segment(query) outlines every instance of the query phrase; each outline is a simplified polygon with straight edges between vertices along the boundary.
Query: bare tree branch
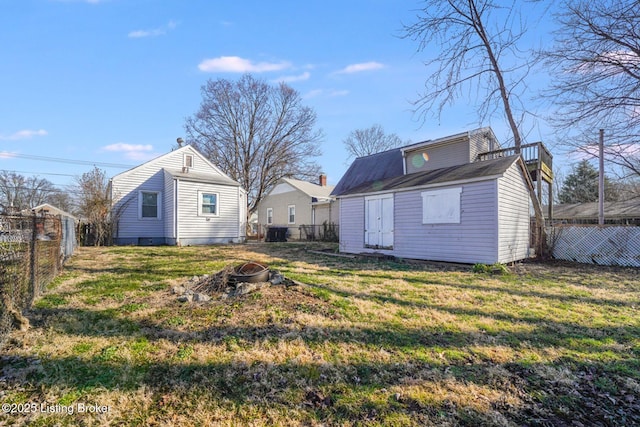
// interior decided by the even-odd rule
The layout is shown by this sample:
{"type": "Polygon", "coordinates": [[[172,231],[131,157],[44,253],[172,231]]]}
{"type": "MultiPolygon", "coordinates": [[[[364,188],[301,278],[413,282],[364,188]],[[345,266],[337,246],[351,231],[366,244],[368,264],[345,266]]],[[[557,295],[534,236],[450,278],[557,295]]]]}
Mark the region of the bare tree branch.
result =
{"type": "Polygon", "coordinates": [[[522,142],[520,127],[521,121],[516,120],[515,104],[524,85],[524,78],[535,62],[532,55],[525,57],[517,45],[526,32],[526,28],[520,16],[517,2],[513,1],[510,6],[502,6],[490,0],[426,0],[416,23],[405,27],[405,37],[418,41],[418,51],[424,51],[435,46],[439,53],[426,62],[426,66],[435,66],[435,70],[425,81],[426,92],[414,103],[423,120],[435,108],[439,117],[445,107],[461,96],[464,89],[475,89],[477,98],[481,99],[478,109],[481,122],[501,110],[509,124],[517,152],[522,142]]]}
{"type": "Polygon", "coordinates": [[[312,109],[303,105],[299,93],[283,83],[274,87],[247,74],[235,83],[224,79],[210,80],[202,87],[202,102],[198,111],[195,115],[186,119],[185,128],[188,141],[192,143],[228,175],[242,185],[248,192],[248,212],[253,212],[259,202],[281,177],[293,177],[301,179],[316,179],[321,167],[312,159],[320,155],[320,146],[323,136],[321,131],[315,130],[316,114],[312,109]]]}
{"type": "Polygon", "coordinates": [[[596,154],[589,147],[594,137],[585,139],[584,135],[596,135],[599,129],[606,129],[607,160],[638,176],[640,170],[640,2],[636,0],[610,0],[599,2],[579,0],[569,0],[564,3],[562,12],[556,16],[560,26],[556,34],[556,43],[552,50],[545,52],[546,63],[556,78],[550,90],[544,95],[553,100],[557,111],[552,117],[552,122],[558,131],[566,135],[563,139],[566,146],[576,149],[587,147],[585,153],[596,154]]]}
{"type": "Polygon", "coordinates": [[[365,129],[358,129],[350,132],[349,136],[343,142],[349,156],[347,160],[357,157],[365,156],[384,151],[401,146],[403,142],[399,136],[394,133],[390,134],[385,134],[383,127],[379,124],[375,124],[370,127],[365,129]]]}

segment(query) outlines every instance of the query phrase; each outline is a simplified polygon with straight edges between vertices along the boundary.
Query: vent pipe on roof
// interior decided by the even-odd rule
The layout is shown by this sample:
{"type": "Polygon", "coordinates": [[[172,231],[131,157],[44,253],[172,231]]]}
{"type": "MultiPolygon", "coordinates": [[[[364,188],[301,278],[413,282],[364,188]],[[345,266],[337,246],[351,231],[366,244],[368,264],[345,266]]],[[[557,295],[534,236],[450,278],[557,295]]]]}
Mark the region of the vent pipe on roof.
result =
{"type": "Polygon", "coordinates": [[[178,137],[176,141],[177,141],[179,148],[181,148],[184,142],[183,138],[179,137],[178,137]]]}

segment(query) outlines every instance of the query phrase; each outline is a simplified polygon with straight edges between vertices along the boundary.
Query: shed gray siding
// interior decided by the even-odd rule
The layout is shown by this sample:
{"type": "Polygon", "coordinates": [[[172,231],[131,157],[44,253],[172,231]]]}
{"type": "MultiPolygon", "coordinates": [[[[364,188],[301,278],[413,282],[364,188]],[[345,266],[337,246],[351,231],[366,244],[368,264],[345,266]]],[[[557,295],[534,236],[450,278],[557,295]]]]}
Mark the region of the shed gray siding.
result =
{"type": "Polygon", "coordinates": [[[530,231],[530,205],[529,196],[522,170],[518,166],[518,164],[513,164],[498,181],[498,215],[499,223],[498,227],[499,257],[499,262],[506,263],[530,257],[529,241],[530,231]]]}
{"type": "Polygon", "coordinates": [[[352,253],[357,253],[364,252],[365,209],[364,197],[342,198],[339,203],[340,217],[339,240],[339,247],[341,252],[352,253]]]}
{"type": "Polygon", "coordinates": [[[422,224],[422,192],[430,190],[426,188],[395,193],[394,209],[394,250],[369,249],[364,247],[363,237],[364,223],[364,196],[341,199],[340,247],[341,251],[354,253],[369,252],[378,252],[404,258],[470,263],[498,263],[497,230],[497,201],[496,180],[491,180],[454,186],[438,187],[438,189],[462,187],[461,200],[461,215],[459,224],[422,224]],[[350,226],[344,225],[346,220],[350,226]]]}
{"type": "MultiPolygon", "coordinates": [[[[493,180],[462,185],[460,224],[422,224],[422,190],[397,193],[395,235],[396,249],[392,253],[398,257],[469,263],[493,263],[497,261],[497,217],[496,184],[493,180]]],[[[453,188],[461,186],[454,186],[441,188],[453,188]]]]}

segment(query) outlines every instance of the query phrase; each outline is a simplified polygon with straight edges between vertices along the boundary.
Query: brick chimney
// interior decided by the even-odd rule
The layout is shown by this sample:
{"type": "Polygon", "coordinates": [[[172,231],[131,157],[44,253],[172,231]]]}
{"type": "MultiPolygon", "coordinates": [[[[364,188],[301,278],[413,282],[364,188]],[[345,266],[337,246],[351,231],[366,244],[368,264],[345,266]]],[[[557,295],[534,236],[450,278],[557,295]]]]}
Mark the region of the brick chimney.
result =
{"type": "Polygon", "coordinates": [[[324,187],[325,186],[327,185],[327,176],[325,174],[321,174],[319,177],[319,185],[324,187]]]}

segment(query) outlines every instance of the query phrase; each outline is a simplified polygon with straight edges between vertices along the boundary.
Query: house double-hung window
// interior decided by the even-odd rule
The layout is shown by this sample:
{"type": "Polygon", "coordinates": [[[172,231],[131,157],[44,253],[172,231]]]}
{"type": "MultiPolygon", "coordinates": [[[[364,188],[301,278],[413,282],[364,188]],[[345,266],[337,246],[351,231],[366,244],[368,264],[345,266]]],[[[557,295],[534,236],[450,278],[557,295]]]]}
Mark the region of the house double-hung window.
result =
{"type": "Polygon", "coordinates": [[[209,192],[200,191],[198,192],[199,196],[199,216],[218,216],[218,210],[219,208],[218,203],[219,197],[217,193],[213,193],[209,192]]]}
{"type": "Polygon", "coordinates": [[[158,191],[139,191],[138,208],[138,214],[140,219],[161,219],[161,193],[158,191]]]}
{"type": "Polygon", "coordinates": [[[295,205],[289,205],[288,208],[288,224],[295,224],[295,205]]]}

